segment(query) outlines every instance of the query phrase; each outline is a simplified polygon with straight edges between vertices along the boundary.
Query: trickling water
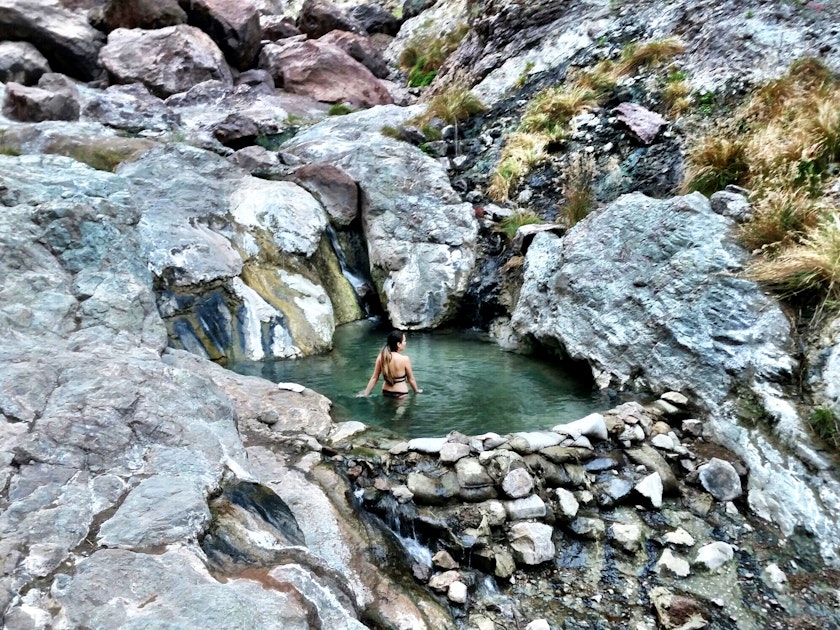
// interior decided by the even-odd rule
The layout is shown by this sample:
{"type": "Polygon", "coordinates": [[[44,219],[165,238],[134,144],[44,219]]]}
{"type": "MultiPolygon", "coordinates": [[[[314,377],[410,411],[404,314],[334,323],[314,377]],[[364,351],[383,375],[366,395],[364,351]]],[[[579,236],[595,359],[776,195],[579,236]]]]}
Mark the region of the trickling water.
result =
{"type": "Polygon", "coordinates": [[[328,224],[325,229],[325,231],[329,239],[331,247],[337,258],[342,274],[352,286],[362,311],[366,316],[370,315],[368,302],[365,298],[371,290],[371,288],[366,279],[352,270],[348,264],[343,250],[339,242],[338,236],[334,228],[328,224]]]}
{"type": "Polygon", "coordinates": [[[287,361],[234,363],[230,367],[236,372],[263,377],[276,382],[297,382],[326,396],[333,401],[333,416],[336,421],[357,420],[369,425],[383,427],[405,437],[444,436],[454,429],[471,436],[491,431],[503,434],[519,431],[543,430],[605,408],[608,404],[593,388],[588,374],[573,374],[552,362],[507,352],[475,333],[456,331],[425,333],[408,332],[405,353],[410,357],[417,382],[424,393],[398,401],[381,397],[381,380],[369,398],[361,399],[355,397],[366,385],[372,373],[374,362],[388,332],[371,319],[342,326],[336,330],[333,351],[325,355],[287,361]]]}

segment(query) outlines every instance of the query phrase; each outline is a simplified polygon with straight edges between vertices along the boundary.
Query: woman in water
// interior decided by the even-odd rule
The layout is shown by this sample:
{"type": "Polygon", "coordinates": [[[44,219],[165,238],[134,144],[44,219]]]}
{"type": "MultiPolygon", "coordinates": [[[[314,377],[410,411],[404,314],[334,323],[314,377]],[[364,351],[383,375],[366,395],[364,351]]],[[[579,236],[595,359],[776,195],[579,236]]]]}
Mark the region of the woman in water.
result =
{"type": "Polygon", "coordinates": [[[420,393],[424,390],[418,388],[414,378],[409,357],[402,354],[406,344],[406,337],[402,331],[395,330],[388,334],[385,346],[381,350],[377,357],[373,374],[365,390],[357,396],[362,397],[367,397],[375,386],[381,373],[384,379],[382,394],[386,397],[398,399],[408,396],[408,384],[416,393],[420,393]]]}

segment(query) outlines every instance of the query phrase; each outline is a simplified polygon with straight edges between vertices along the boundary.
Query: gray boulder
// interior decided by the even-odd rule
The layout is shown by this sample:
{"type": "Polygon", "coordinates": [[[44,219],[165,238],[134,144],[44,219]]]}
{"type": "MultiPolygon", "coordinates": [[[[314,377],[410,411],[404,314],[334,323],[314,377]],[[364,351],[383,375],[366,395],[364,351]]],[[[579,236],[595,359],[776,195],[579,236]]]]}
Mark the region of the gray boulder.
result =
{"type": "Polygon", "coordinates": [[[732,464],[724,460],[712,458],[709,462],[699,467],[699,478],[704,488],[718,500],[724,502],[739,498],[742,494],[742,489],[740,477],[732,464]]]}
{"type": "Polygon", "coordinates": [[[362,196],[362,219],[370,254],[371,274],[392,324],[405,330],[437,327],[452,316],[465,289],[474,264],[477,226],[472,205],[462,202],[450,185],[447,174],[440,164],[414,147],[378,134],[383,125],[398,126],[418,110],[414,108],[379,107],[326,120],[299,134],[284,146],[284,150],[307,160],[329,162],[340,168],[358,182],[362,196]]]}
{"type": "Polygon", "coordinates": [[[104,5],[91,11],[91,22],[106,33],[120,28],[135,29],[135,28],[152,30],[187,23],[187,15],[178,4],[177,0],[108,0],[104,5]]]}
{"type": "Polygon", "coordinates": [[[39,122],[49,120],[75,120],[79,118],[80,106],[78,99],[65,92],[56,92],[36,87],[27,87],[14,82],[6,85],[3,113],[10,118],[20,121],[29,122],[39,122]]]}
{"type": "Polygon", "coordinates": [[[232,84],[231,73],[222,54],[211,38],[196,28],[184,24],[151,31],[139,29],[117,29],[109,34],[107,43],[101,50],[100,61],[117,83],[142,83],[155,95],[162,98],[184,91],[204,81],[217,79],[228,85],[232,84]]]}
{"type": "Polygon", "coordinates": [[[104,42],[104,36],[87,22],[83,13],[67,10],[59,0],[9,0],[0,4],[0,39],[27,41],[37,47],[47,59],[52,69],[84,81],[90,81],[104,78],[104,73],[98,59],[100,49],[104,42]]]}
{"type": "Polygon", "coordinates": [[[213,39],[225,55],[231,65],[241,70],[246,70],[251,66],[259,50],[262,33],[258,9],[250,0],[180,0],[181,7],[186,11],[190,24],[199,28],[213,39]]]}
{"type": "Polygon", "coordinates": [[[36,84],[41,75],[50,71],[49,63],[36,47],[26,42],[0,41],[0,83],[17,83],[29,86],[36,84]]]}
{"type": "Polygon", "coordinates": [[[391,36],[395,36],[399,30],[400,26],[399,20],[390,12],[381,6],[376,4],[361,4],[349,8],[348,12],[350,16],[362,24],[368,34],[381,33],[391,36]]]}
{"type": "Polygon", "coordinates": [[[808,362],[807,382],[815,396],[815,403],[819,406],[832,413],[835,419],[840,419],[840,317],[830,318],[823,327],[809,353],[808,362]]]}
{"type": "Polygon", "coordinates": [[[363,24],[329,0],[305,0],[300,10],[297,21],[297,26],[301,32],[314,39],[318,38],[332,30],[342,30],[362,34],[366,32],[363,24]]]}
{"type": "Polygon", "coordinates": [[[146,86],[140,83],[126,85],[113,85],[102,91],[98,91],[85,101],[82,111],[82,119],[95,121],[112,128],[133,133],[144,131],[166,132],[180,125],[180,117],[176,112],[166,106],[161,99],[151,94],[146,86]]]}

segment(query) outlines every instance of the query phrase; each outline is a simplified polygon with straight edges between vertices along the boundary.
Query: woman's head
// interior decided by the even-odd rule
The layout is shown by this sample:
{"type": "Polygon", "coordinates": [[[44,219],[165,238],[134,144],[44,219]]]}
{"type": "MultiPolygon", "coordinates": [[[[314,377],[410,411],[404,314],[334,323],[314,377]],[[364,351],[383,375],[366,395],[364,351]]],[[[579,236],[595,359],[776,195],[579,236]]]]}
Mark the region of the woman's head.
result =
{"type": "Polygon", "coordinates": [[[404,333],[399,330],[392,330],[387,337],[386,344],[388,348],[391,352],[396,352],[400,343],[402,343],[405,337],[404,333]]]}

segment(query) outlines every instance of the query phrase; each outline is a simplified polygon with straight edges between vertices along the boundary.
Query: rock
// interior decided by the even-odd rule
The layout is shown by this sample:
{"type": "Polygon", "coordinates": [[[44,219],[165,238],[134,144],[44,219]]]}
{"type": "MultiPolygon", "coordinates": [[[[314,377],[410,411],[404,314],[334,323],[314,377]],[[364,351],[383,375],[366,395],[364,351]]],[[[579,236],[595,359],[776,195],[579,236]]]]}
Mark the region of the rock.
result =
{"type": "Polygon", "coordinates": [[[729,218],[738,223],[743,223],[749,220],[752,216],[752,207],[747,197],[743,194],[724,190],[715,192],[710,198],[710,202],[712,210],[721,215],[729,218]]]}
{"type": "Polygon", "coordinates": [[[475,259],[477,224],[473,205],[462,202],[451,186],[447,174],[437,162],[414,147],[368,131],[377,132],[385,125],[398,126],[414,112],[411,108],[382,107],[326,120],[295,136],[283,149],[310,161],[327,161],[336,165],[359,183],[362,194],[362,210],[370,258],[370,271],[383,305],[392,324],[402,329],[431,328],[439,326],[451,318],[466,290],[475,259]],[[436,191],[432,197],[427,194],[430,189],[436,191]]]}
{"type": "Polygon", "coordinates": [[[783,589],[785,584],[788,580],[784,572],[780,569],[776,563],[771,563],[763,570],[763,576],[766,582],[775,590],[779,591],[783,589]]]}
{"type": "Polygon", "coordinates": [[[732,500],[741,496],[742,490],[740,477],[732,464],[724,460],[712,458],[709,462],[699,467],[699,479],[704,488],[717,500],[723,502],[732,500]]]}
{"type": "Polygon", "coordinates": [[[361,4],[349,8],[348,12],[351,17],[359,22],[369,34],[382,33],[391,36],[395,36],[399,30],[400,26],[399,20],[391,13],[378,4],[361,4]]]}
{"type": "Polygon", "coordinates": [[[275,15],[260,15],[260,22],[262,34],[261,40],[275,41],[286,38],[298,36],[302,33],[297,27],[293,18],[287,16],[275,15]]]}
{"type": "Polygon", "coordinates": [[[510,472],[503,478],[501,486],[505,493],[510,497],[515,499],[524,497],[530,494],[534,487],[534,480],[526,469],[522,468],[518,468],[510,472]]]}
{"type": "Polygon", "coordinates": [[[254,174],[270,172],[277,168],[279,163],[276,153],[271,152],[260,146],[252,145],[236,151],[227,159],[247,172],[254,174]]]}
{"type": "Polygon", "coordinates": [[[607,475],[603,475],[599,477],[599,482],[596,487],[598,494],[599,503],[604,506],[611,506],[624,500],[630,493],[633,487],[631,482],[619,476],[607,475]]]}
{"type": "Polygon", "coordinates": [[[330,163],[314,163],[300,167],[294,171],[294,180],[322,203],[333,224],[344,227],[348,226],[358,217],[359,207],[359,193],[357,183],[346,173],[330,163]]]}
{"type": "Polygon", "coordinates": [[[688,404],[688,398],[682,394],[678,392],[672,391],[663,393],[660,398],[670,403],[679,407],[686,407],[688,404]]]}
{"type": "Polygon", "coordinates": [[[655,449],[648,445],[642,445],[641,447],[625,450],[625,453],[632,462],[643,465],[650,471],[654,471],[659,474],[664,493],[669,494],[673,494],[679,492],[679,483],[670,466],[663,456],[655,449]]]}
{"type": "Polygon", "coordinates": [[[662,504],[663,486],[662,480],[658,472],[654,472],[644,478],[634,486],[634,490],[646,498],[654,508],[660,508],[662,504]]]}
{"type": "Polygon", "coordinates": [[[91,12],[91,22],[98,28],[106,32],[110,32],[119,28],[153,30],[187,23],[187,15],[179,5],[177,0],[109,0],[91,12]]]}
{"type": "Polygon", "coordinates": [[[677,577],[687,577],[690,573],[690,566],[687,560],[678,556],[674,555],[670,549],[664,549],[659,559],[656,563],[655,568],[656,573],[669,573],[677,577]]]}
{"type": "Polygon", "coordinates": [[[696,566],[700,565],[705,569],[709,571],[715,571],[733,559],[734,555],[734,551],[732,546],[726,543],[719,541],[702,546],[698,551],[693,564],[696,566]]]}
{"type": "Polygon", "coordinates": [[[628,553],[632,554],[636,553],[641,549],[642,541],[642,535],[641,528],[635,524],[614,523],[609,527],[610,539],[621,549],[628,553]]]}
{"type": "Polygon", "coordinates": [[[660,628],[669,629],[692,630],[699,630],[708,626],[703,609],[697,601],[688,597],[675,595],[664,587],[658,586],[651,590],[650,597],[651,602],[656,612],[660,628]]]}
{"type": "Polygon", "coordinates": [[[8,84],[13,83],[29,86],[35,85],[43,74],[51,71],[47,60],[36,47],[27,42],[0,41],[0,82],[8,84]]]}
{"type": "Polygon", "coordinates": [[[458,569],[459,565],[448,552],[442,550],[438,551],[432,558],[433,565],[445,570],[458,569]]]}
{"type": "Polygon", "coordinates": [[[439,505],[458,494],[459,488],[456,476],[453,472],[448,472],[436,478],[420,473],[410,473],[407,478],[407,486],[409,490],[414,496],[414,501],[419,504],[428,505],[439,505]]]}
{"type": "Polygon", "coordinates": [[[461,576],[458,571],[450,570],[439,574],[434,575],[429,581],[429,587],[434,590],[443,591],[448,590],[451,584],[459,580],[461,576]]]}
{"type": "Polygon", "coordinates": [[[579,507],[578,502],[573,493],[563,488],[557,488],[556,492],[559,504],[560,514],[568,520],[574,518],[577,514],[579,507]]]}
{"type": "Polygon", "coordinates": [[[539,519],[545,517],[547,511],[545,503],[538,495],[532,495],[527,497],[505,502],[505,507],[509,520],[514,521],[528,519],[539,519]]]}
{"type": "Polygon", "coordinates": [[[560,444],[562,438],[555,433],[547,431],[538,431],[534,432],[516,432],[509,440],[510,447],[519,453],[529,453],[537,451],[560,444]]]}
{"type": "Polygon", "coordinates": [[[363,24],[333,3],[328,0],[304,0],[297,21],[297,26],[299,30],[310,38],[316,39],[329,32],[335,30],[348,31],[359,34],[365,34],[366,30],[363,24]]]}
{"type": "Polygon", "coordinates": [[[231,114],[222,121],[212,126],[212,130],[214,137],[223,145],[236,149],[240,149],[255,143],[259,134],[259,129],[257,125],[251,118],[238,114],[231,114]]]}
{"type": "Polygon", "coordinates": [[[541,564],[552,559],[555,553],[555,547],[552,538],[553,529],[548,525],[541,523],[520,522],[512,525],[508,533],[508,539],[516,562],[531,566],[541,564]]]}
{"type": "Polygon", "coordinates": [[[164,132],[180,125],[181,119],[174,111],[166,106],[162,100],[155,96],[141,83],[110,86],[86,101],[82,110],[82,116],[86,119],[95,121],[113,128],[131,133],[139,133],[143,131],[155,131],[164,132]]]}
{"type": "Polygon", "coordinates": [[[667,544],[682,546],[692,546],[696,543],[694,539],[684,528],[678,528],[677,530],[666,533],[663,537],[663,541],[667,544]]]}
{"type": "Polygon", "coordinates": [[[662,450],[671,452],[676,450],[678,445],[674,438],[669,434],[660,433],[660,434],[655,435],[651,438],[650,443],[657,448],[662,450]]]}
{"type": "Polygon", "coordinates": [[[682,432],[687,435],[694,437],[700,437],[702,433],[703,422],[697,419],[687,419],[682,421],[681,428],[682,432]]]}
{"type": "Polygon", "coordinates": [[[652,403],[652,407],[660,412],[666,416],[674,416],[680,414],[680,409],[673,404],[663,399],[659,399],[652,403]]]}
{"type": "Polygon", "coordinates": [[[332,45],[340,49],[367,68],[376,77],[382,79],[389,77],[390,71],[381,53],[367,37],[346,31],[332,31],[317,39],[322,43],[332,45]]]}
{"type": "Polygon", "coordinates": [[[466,604],[468,597],[468,590],[466,585],[460,581],[456,581],[449,585],[447,592],[447,598],[454,603],[459,604],[466,604]]]}
{"type": "Polygon", "coordinates": [[[604,417],[602,414],[595,413],[573,422],[553,427],[552,431],[572,436],[582,435],[588,437],[599,440],[604,440],[609,439],[604,417]]]}
{"type": "Polygon", "coordinates": [[[660,115],[645,108],[635,103],[625,102],[612,110],[618,120],[628,127],[631,132],[636,135],[643,144],[651,144],[663,127],[667,125],[667,121],[660,115]]]}
{"type": "Polygon", "coordinates": [[[347,421],[336,424],[334,429],[329,435],[329,439],[331,443],[336,444],[343,442],[352,437],[367,430],[368,426],[361,422],[357,421],[347,421]]]}
{"type": "Polygon", "coordinates": [[[508,549],[501,547],[494,547],[494,553],[495,563],[494,574],[495,576],[503,579],[511,576],[516,571],[516,564],[513,556],[508,549]]]}
{"type": "Polygon", "coordinates": [[[370,70],[336,46],[315,41],[298,38],[290,38],[264,46],[260,54],[259,67],[271,73],[278,85],[288,92],[307,96],[323,102],[336,103],[347,103],[356,108],[368,108],[376,105],[389,104],[392,100],[388,92],[370,70]]]}
{"type": "Polygon", "coordinates": [[[525,626],[525,630],[550,630],[550,626],[547,620],[543,619],[538,619],[532,621],[525,626]]]}
{"type": "Polygon", "coordinates": [[[84,81],[104,79],[104,73],[98,59],[100,49],[105,41],[103,35],[89,24],[82,13],[77,13],[66,8],[57,0],[10,0],[0,5],[0,39],[28,41],[35,44],[48,61],[53,70],[84,81]]]}
{"type": "Polygon", "coordinates": [[[107,43],[101,50],[101,61],[117,83],[143,83],[154,95],[163,98],[186,90],[204,81],[218,80],[227,85],[233,84],[231,74],[222,54],[212,40],[200,30],[191,26],[178,25],[150,31],[139,29],[117,29],[109,34],[107,43]]]}
{"type": "Polygon", "coordinates": [[[409,441],[408,446],[409,450],[411,450],[432,455],[439,455],[440,451],[447,442],[447,438],[415,438],[409,441]]]}
{"type": "Polygon", "coordinates": [[[26,122],[39,122],[49,120],[77,120],[80,112],[80,106],[78,99],[66,93],[55,92],[36,87],[26,87],[17,83],[10,83],[6,85],[5,96],[3,103],[3,113],[13,119],[26,122]]]}
{"type": "Polygon", "coordinates": [[[474,458],[462,458],[456,462],[455,467],[459,485],[463,488],[475,488],[488,486],[492,486],[494,482],[492,478],[478,460],[474,458]]]}
{"type": "Polygon", "coordinates": [[[470,455],[470,447],[466,444],[448,442],[440,449],[440,461],[443,463],[454,463],[470,455]]]}
{"type": "Polygon", "coordinates": [[[189,18],[189,23],[207,33],[219,47],[231,65],[240,70],[245,70],[251,67],[259,51],[262,32],[259,15],[256,6],[249,0],[181,0],[181,4],[189,18]]]}
{"type": "Polygon", "coordinates": [[[581,537],[590,540],[603,540],[606,530],[604,521],[599,518],[585,517],[578,517],[569,524],[569,528],[572,532],[581,537]]]}
{"type": "Polygon", "coordinates": [[[400,504],[404,504],[412,501],[414,496],[407,486],[402,485],[400,486],[396,486],[391,489],[391,491],[394,497],[400,504]]]}

